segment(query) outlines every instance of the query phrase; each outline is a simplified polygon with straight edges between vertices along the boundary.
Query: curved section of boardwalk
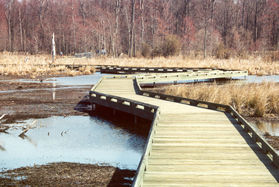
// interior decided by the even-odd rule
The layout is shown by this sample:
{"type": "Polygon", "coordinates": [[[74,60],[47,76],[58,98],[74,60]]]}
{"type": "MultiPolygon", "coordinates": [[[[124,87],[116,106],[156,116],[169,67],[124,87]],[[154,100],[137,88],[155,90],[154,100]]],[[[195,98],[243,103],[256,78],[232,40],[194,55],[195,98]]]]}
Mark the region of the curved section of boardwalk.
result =
{"type": "Polygon", "coordinates": [[[152,128],[152,136],[150,136],[148,144],[150,145],[141,164],[145,164],[144,168],[139,167],[142,171],[141,176],[137,176],[137,181],[133,184],[136,186],[278,186],[279,171],[273,165],[271,160],[262,151],[258,144],[254,143],[251,138],[230,114],[223,112],[157,99],[136,94],[135,81],[131,78],[111,78],[109,79],[103,79],[94,89],[94,91],[153,105],[159,107],[160,113],[156,123],[152,128]]]}

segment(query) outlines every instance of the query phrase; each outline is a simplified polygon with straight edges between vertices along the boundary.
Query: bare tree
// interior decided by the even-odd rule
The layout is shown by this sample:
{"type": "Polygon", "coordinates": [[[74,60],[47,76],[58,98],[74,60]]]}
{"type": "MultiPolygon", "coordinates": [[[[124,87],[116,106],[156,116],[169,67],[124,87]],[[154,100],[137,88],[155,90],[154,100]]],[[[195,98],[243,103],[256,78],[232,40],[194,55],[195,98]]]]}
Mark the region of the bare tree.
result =
{"type": "Polygon", "coordinates": [[[136,49],[142,48],[142,44],[146,42],[151,45],[152,50],[159,46],[162,39],[169,34],[176,35],[180,40],[184,49],[188,51],[197,50],[202,51],[205,58],[217,45],[222,44],[228,49],[240,51],[245,50],[249,51],[254,50],[275,50],[279,45],[279,13],[279,0],[182,0],[178,1],[166,0],[110,0],[106,1],[96,0],[72,0],[68,1],[48,0],[0,0],[0,51],[6,50],[11,51],[26,51],[31,53],[44,52],[50,51],[51,45],[50,37],[53,32],[56,34],[56,39],[57,49],[66,53],[98,49],[103,47],[107,47],[109,53],[114,56],[120,53],[125,53],[131,56],[135,56],[136,49]],[[241,47],[235,49],[234,37],[242,41],[241,47]]]}
{"type": "Polygon", "coordinates": [[[118,52],[117,51],[117,47],[115,46],[116,44],[117,39],[119,30],[119,18],[120,10],[121,0],[115,0],[115,9],[114,7],[115,12],[114,10],[115,16],[115,24],[114,31],[112,39],[112,52],[114,57],[116,57],[118,52]]]}
{"type": "Polygon", "coordinates": [[[72,30],[73,34],[74,48],[74,49],[70,51],[74,52],[75,51],[77,46],[76,37],[76,30],[75,15],[74,2],[73,1],[75,0],[72,0],[71,3],[72,17],[72,30]]]}
{"type": "Polygon", "coordinates": [[[134,30],[135,16],[135,1],[137,0],[130,0],[131,2],[131,18],[130,22],[131,20],[130,26],[131,24],[130,29],[130,40],[129,44],[130,42],[129,51],[129,56],[132,57],[130,56],[135,56],[135,34],[134,30]]]}
{"type": "Polygon", "coordinates": [[[207,55],[207,45],[208,29],[210,25],[210,20],[212,20],[213,16],[213,8],[215,1],[216,0],[201,0],[203,1],[199,1],[198,8],[198,17],[200,21],[201,19],[201,27],[202,27],[204,31],[203,38],[203,55],[205,59],[207,55]]]}
{"type": "Polygon", "coordinates": [[[13,41],[12,43],[13,38],[13,34],[12,31],[13,33],[12,22],[12,11],[14,0],[8,0],[6,3],[6,9],[5,14],[7,22],[8,28],[8,36],[9,50],[12,51],[13,51],[13,41]]]}
{"type": "Polygon", "coordinates": [[[145,5],[144,0],[140,0],[140,8],[141,22],[141,48],[142,46],[142,45],[144,42],[145,26],[144,21],[144,7],[145,5]]]}

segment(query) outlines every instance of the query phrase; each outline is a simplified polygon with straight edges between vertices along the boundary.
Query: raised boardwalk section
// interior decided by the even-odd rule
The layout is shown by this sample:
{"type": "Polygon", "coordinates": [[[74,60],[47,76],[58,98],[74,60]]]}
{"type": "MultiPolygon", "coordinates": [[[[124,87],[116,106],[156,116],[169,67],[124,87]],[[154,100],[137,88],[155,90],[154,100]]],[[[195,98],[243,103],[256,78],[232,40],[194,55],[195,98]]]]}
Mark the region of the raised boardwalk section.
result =
{"type": "MultiPolygon", "coordinates": [[[[160,94],[144,91],[140,87],[141,83],[164,81],[172,75],[156,74],[151,75],[140,75],[108,76],[100,80],[98,84],[94,86],[90,92],[90,98],[92,103],[108,107],[148,119],[153,120],[144,154],[136,174],[133,186],[278,186],[279,172],[277,168],[279,165],[279,158],[276,152],[232,107],[228,106],[160,94]]],[[[206,72],[189,72],[183,75],[173,74],[172,80],[178,81],[182,79],[193,78],[197,79],[206,77],[211,78],[221,78],[222,73],[226,79],[228,73],[232,76],[243,76],[245,72],[234,73],[220,71],[218,72],[203,74],[206,72]]]]}

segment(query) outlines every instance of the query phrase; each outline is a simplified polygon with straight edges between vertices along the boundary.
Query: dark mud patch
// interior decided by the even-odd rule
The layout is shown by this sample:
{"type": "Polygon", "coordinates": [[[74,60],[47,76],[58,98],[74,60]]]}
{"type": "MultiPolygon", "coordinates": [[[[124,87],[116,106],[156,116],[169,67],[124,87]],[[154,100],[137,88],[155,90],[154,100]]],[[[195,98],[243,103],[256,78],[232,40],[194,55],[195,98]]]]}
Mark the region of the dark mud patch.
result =
{"type": "Polygon", "coordinates": [[[17,82],[11,81],[4,81],[0,83],[0,91],[15,90],[33,89],[44,88],[52,88],[52,84],[48,83],[40,83],[42,84],[34,83],[17,82]]]}
{"type": "Polygon", "coordinates": [[[25,185],[38,186],[130,186],[132,183],[132,179],[135,175],[135,171],[129,170],[123,170],[110,166],[103,166],[86,164],[72,163],[63,162],[61,163],[52,163],[50,164],[31,167],[24,167],[12,170],[5,171],[0,173],[0,185],[9,186],[25,185]]]}
{"type": "MultiPolygon", "coordinates": [[[[11,123],[15,123],[18,121],[33,118],[44,118],[52,116],[59,116],[80,115],[84,115],[86,114],[75,110],[74,109],[76,105],[84,96],[88,94],[88,90],[90,89],[90,86],[83,86],[85,87],[74,88],[60,89],[56,89],[52,88],[44,90],[35,90],[20,92],[0,93],[0,115],[6,114],[5,118],[0,121],[4,124],[11,123]]],[[[27,86],[24,87],[31,87],[35,84],[37,88],[45,88],[49,84],[39,83],[22,83],[27,86]]],[[[8,90],[12,87],[7,87],[8,90]]]]}

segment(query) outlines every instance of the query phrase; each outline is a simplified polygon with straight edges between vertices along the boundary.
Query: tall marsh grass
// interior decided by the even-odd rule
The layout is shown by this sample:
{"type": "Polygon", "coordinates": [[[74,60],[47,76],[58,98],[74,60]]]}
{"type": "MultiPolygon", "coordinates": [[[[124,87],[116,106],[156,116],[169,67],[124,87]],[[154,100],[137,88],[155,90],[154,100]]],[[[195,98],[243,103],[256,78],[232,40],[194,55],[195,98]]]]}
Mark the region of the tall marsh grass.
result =
{"type": "MultiPolygon", "coordinates": [[[[69,69],[62,65],[60,66],[51,66],[52,64],[52,60],[50,55],[25,55],[6,53],[0,53],[0,75],[4,75],[17,76],[21,77],[23,76],[27,77],[34,78],[42,76],[60,76],[58,75],[72,76],[84,74],[90,74],[95,72],[95,71],[94,67],[90,66],[85,66],[77,70],[73,70],[69,69]],[[2,65],[4,64],[5,66],[2,65]]],[[[68,63],[63,63],[66,64],[68,63]]]]}
{"type": "MultiPolygon", "coordinates": [[[[178,56],[165,58],[166,57],[144,58],[132,58],[124,57],[120,58],[104,57],[98,57],[89,59],[87,58],[76,58],[67,56],[61,57],[58,56],[54,64],[64,65],[69,64],[95,65],[112,65],[127,66],[150,67],[172,67],[201,68],[214,68],[232,70],[248,70],[249,74],[254,75],[279,75],[279,61],[266,61],[264,58],[251,56],[246,59],[235,58],[225,59],[218,59],[209,57],[205,59],[198,57],[189,56],[189,57],[178,56]]],[[[57,69],[48,67],[52,63],[50,55],[28,55],[4,52],[0,54],[0,73],[3,74],[12,74],[17,75],[33,73],[34,75],[43,73],[47,72],[47,74],[55,72],[58,73],[65,71],[70,74],[76,73],[76,74],[93,72],[93,68],[84,72],[75,72],[67,70],[63,66],[57,69]],[[2,64],[16,64],[14,65],[10,65],[6,68],[1,65],[2,64]]]]}
{"type": "Polygon", "coordinates": [[[162,93],[178,96],[199,100],[229,105],[231,105],[236,108],[237,111],[246,116],[262,117],[268,115],[274,115],[279,116],[279,84],[272,82],[266,82],[257,84],[255,83],[238,85],[234,84],[218,85],[214,83],[212,84],[203,84],[179,85],[171,86],[162,90],[156,90],[159,92],[164,92],[162,93]]]}

